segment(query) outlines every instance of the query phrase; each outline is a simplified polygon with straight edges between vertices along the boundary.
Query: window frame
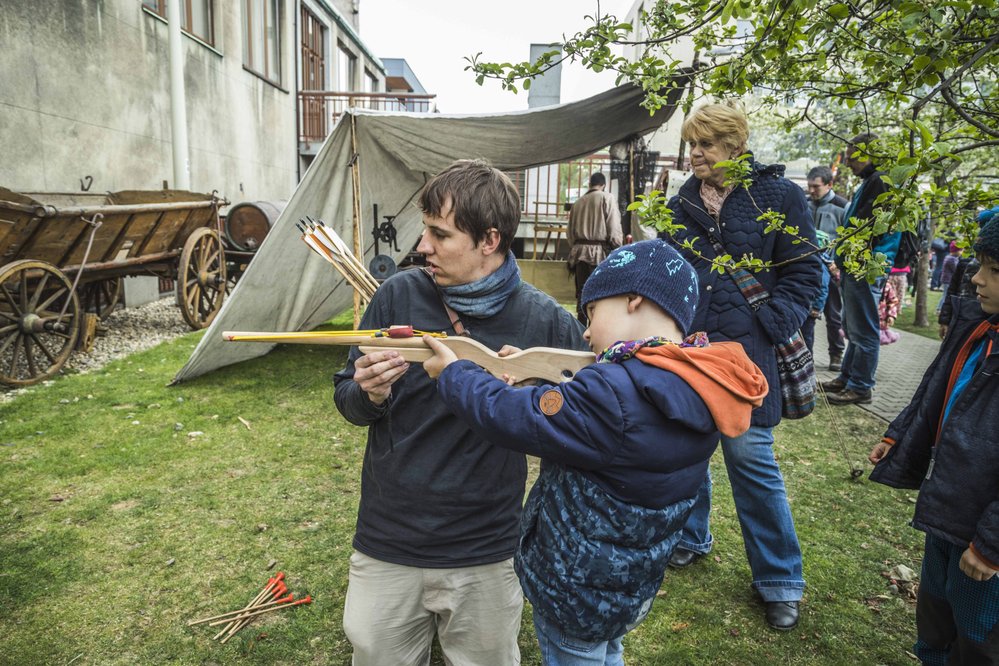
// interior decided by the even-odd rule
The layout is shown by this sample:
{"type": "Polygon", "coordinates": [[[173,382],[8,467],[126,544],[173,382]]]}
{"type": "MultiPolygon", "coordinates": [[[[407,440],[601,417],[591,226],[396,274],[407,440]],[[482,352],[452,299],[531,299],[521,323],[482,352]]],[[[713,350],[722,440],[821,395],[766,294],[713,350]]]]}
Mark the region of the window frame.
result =
{"type": "Polygon", "coordinates": [[[300,34],[296,36],[301,50],[300,60],[301,64],[301,90],[327,90],[330,85],[330,72],[329,43],[330,27],[305,3],[301,3],[300,34]],[[317,86],[309,86],[306,79],[307,72],[313,72],[320,80],[317,86]],[[315,30],[310,34],[314,37],[307,43],[303,38],[306,30],[310,25],[318,30],[318,36],[315,30]],[[322,52],[314,51],[317,45],[322,52]],[[319,72],[315,71],[317,63],[319,72]]]}
{"type": "Polygon", "coordinates": [[[377,94],[384,91],[379,90],[379,81],[377,77],[368,67],[364,67],[362,83],[362,88],[364,92],[377,94]],[[366,89],[370,86],[370,90],[366,89]]]}
{"type": "Polygon", "coordinates": [[[359,59],[357,55],[343,40],[337,39],[337,54],[335,74],[337,91],[345,93],[352,92],[359,92],[357,84],[359,59]],[[348,64],[348,84],[346,89],[342,90],[338,89],[341,82],[341,67],[344,57],[348,64]]]}
{"type": "MultiPolygon", "coordinates": [[[[213,48],[216,46],[214,37],[215,31],[215,21],[214,0],[180,0],[183,22],[180,29],[193,38],[213,48]],[[193,2],[203,2],[207,9],[208,29],[208,35],[201,35],[194,31],[193,22],[193,2]]],[[[167,13],[167,0],[141,0],[141,5],[143,9],[166,21],[168,20],[167,13]]]]}
{"type": "Polygon", "coordinates": [[[282,3],[278,0],[242,0],[240,4],[242,13],[241,19],[243,48],[243,69],[282,90],[283,69],[282,64],[282,3]],[[255,37],[252,8],[255,2],[263,3],[265,19],[268,13],[268,5],[272,6],[274,18],[274,33],[276,42],[275,53],[276,63],[270,63],[267,46],[266,25],[257,38],[261,41],[264,61],[264,67],[259,69],[253,61],[254,43],[250,41],[255,37]],[[276,76],[270,70],[272,64],[276,70],[276,76]]]}

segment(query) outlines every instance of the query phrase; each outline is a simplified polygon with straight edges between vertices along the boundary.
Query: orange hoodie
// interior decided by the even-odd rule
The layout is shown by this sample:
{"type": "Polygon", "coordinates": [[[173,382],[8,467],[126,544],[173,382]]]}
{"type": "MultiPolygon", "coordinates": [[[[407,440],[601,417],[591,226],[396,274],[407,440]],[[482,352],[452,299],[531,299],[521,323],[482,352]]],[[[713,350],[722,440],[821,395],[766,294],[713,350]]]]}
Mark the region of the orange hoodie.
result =
{"type": "Polygon", "coordinates": [[[701,347],[683,347],[671,344],[653,347],[642,347],[635,356],[645,363],[672,372],[680,377],[697,392],[708,408],[719,431],[727,437],[738,437],[750,428],[752,409],[761,405],[768,392],[768,385],[764,374],[750,359],[740,344],[733,342],[720,342],[701,347]]]}

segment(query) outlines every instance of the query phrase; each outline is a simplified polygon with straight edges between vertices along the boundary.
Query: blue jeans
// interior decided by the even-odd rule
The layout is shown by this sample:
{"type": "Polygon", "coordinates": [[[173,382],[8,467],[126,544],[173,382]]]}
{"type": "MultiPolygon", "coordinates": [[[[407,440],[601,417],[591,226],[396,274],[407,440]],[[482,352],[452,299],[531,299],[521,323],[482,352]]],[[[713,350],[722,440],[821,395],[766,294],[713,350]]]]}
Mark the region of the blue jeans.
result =
{"type": "Polygon", "coordinates": [[[864,393],[874,388],[880,348],[880,325],[878,309],[885,278],[878,278],[873,285],[843,272],[841,276],[844,327],[848,340],[848,344],[841,368],[839,379],[843,381],[848,389],[864,393]]]}
{"type": "MultiPolygon", "coordinates": [[[[753,580],[752,585],[765,602],[796,601],[801,599],[805,585],[802,575],[802,558],[782,476],[772,451],[773,436],[772,428],[754,426],[737,438],[721,437],[721,446],[753,580]]],[[[714,542],[709,527],[712,486],[710,472],[699,489],[694,508],[683,529],[678,547],[701,554],[709,553],[714,542]]]]}
{"type": "Polygon", "coordinates": [[[535,610],[533,614],[535,628],[544,666],[624,666],[622,636],[609,641],[591,642],[565,635],[559,627],[547,621],[535,610]]]}
{"type": "Polygon", "coordinates": [[[946,248],[941,250],[934,250],[934,267],[931,276],[930,289],[938,289],[941,285],[941,278],[944,258],[945,259],[948,252],[946,248]]]}
{"type": "Polygon", "coordinates": [[[999,660],[999,576],[994,576],[986,581],[976,581],[962,572],[958,566],[966,546],[959,546],[927,533],[916,611],[917,639],[913,649],[923,665],[942,666],[949,664],[992,664],[999,660]]]}

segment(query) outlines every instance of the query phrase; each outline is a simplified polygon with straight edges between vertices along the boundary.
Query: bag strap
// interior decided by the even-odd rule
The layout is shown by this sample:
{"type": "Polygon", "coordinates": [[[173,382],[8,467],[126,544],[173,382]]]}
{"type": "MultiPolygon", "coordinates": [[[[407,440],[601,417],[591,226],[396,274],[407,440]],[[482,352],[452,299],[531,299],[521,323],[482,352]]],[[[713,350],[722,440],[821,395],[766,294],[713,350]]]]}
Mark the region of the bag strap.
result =
{"type": "MultiPolygon", "coordinates": [[[[770,294],[762,284],[745,268],[726,269],[731,276],[754,313],[770,299],[770,294]]],[[[717,256],[729,254],[721,242],[701,220],[697,219],[696,214],[690,217],[701,227],[712,246],[717,256]]],[[[682,202],[696,209],[696,205],[681,197],[682,202]]]]}
{"type": "Polygon", "coordinates": [[[446,303],[442,292],[432,272],[428,268],[424,267],[419,269],[432,283],[450,322],[452,328],[456,335],[469,337],[469,333],[461,321],[459,315],[446,303]]]}

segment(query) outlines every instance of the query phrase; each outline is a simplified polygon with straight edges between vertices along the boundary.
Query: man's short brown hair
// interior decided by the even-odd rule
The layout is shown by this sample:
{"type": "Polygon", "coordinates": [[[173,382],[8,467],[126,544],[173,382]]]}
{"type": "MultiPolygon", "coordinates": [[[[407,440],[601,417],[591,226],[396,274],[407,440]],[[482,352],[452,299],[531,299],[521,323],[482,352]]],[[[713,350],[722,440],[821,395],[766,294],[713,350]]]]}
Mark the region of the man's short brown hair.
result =
{"type": "Polygon", "coordinates": [[[499,250],[505,254],[510,248],[520,221],[521,206],[520,197],[514,185],[507,176],[484,160],[457,160],[428,182],[420,193],[419,206],[424,213],[437,217],[443,217],[441,213],[450,199],[455,218],[455,227],[470,235],[477,246],[485,238],[489,229],[495,228],[499,233],[500,241],[499,250]]]}

